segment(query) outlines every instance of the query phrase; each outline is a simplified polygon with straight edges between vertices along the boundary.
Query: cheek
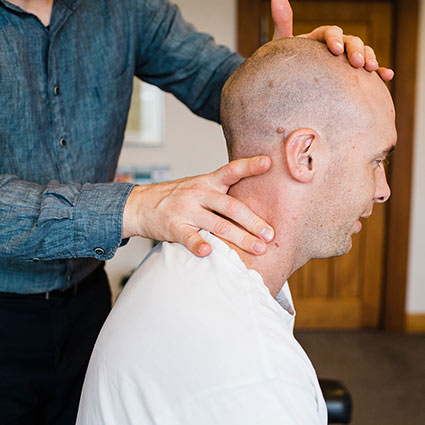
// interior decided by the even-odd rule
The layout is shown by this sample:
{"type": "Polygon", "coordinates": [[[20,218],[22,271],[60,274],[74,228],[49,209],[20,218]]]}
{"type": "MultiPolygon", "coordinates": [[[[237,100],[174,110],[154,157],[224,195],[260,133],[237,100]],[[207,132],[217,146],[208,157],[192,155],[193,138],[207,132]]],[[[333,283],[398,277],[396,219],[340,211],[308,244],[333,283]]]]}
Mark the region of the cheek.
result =
{"type": "Polygon", "coordinates": [[[374,198],[376,190],[376,172],[377,172],[375,167],[374,167],[366,171],[362,179],[362,190],[360,194],[359,195],[365,200],[369,202],[374,198]]]}

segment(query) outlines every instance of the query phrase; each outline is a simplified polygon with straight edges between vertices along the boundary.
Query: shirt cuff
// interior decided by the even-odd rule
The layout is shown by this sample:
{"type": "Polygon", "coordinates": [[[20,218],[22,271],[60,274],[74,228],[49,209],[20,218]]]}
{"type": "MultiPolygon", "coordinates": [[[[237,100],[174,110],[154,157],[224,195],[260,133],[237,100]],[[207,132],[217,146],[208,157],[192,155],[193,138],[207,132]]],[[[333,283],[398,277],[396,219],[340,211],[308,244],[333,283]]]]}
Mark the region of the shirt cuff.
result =
{"type": "Polygon", "coordinates": [[[78,199],[74,207],[73,221],[74,223],[74,251],[78,257],[92,257],[103,261],[111,259],[119,247],[126,244],[128,240],[122,240],[122,221],[124,208],[129,194],[135,185],[128,183],[115,182],[117,183],[110,183],[85,184],[80,192],[78,199]]]}

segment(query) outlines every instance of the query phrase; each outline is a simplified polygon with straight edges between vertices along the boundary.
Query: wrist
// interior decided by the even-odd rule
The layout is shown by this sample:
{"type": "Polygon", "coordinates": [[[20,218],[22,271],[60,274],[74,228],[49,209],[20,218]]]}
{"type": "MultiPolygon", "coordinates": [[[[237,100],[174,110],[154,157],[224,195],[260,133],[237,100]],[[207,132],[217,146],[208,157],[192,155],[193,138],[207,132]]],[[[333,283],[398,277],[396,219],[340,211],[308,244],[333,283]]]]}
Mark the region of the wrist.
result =
{"type": "Polygon", "coordinates": [[[134,236],[141,235],[141,230],[139,221],[141,218],[141,209],[140,194],[148,188],[145,186],[135,185],[131,191],[127,199],[126,203],[124,207],[122,223],[122,239],[126,239],[134,236]]]}

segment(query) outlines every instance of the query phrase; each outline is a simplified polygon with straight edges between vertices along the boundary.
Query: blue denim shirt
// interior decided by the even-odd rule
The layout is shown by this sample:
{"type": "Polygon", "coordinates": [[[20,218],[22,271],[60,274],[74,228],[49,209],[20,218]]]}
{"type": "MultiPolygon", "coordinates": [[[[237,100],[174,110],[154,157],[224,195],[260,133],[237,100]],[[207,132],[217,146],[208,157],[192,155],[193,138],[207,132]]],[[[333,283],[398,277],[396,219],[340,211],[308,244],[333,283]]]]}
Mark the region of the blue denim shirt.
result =
{"type": "Polygon", "coordinates": [[[131,96],[133,75],[172,93],[198,115],[219,121],[219,103],[221,88],[228,77],[243,60],[225,47],[216,45],[208,35],[199,33],[183,20],[177,8],[164,0],[55,0],[50,25],[47,29],[37,18],[4,0],[0,1],[0,292],[34,293],[67,288],[86,277],[103,261],[111,258],[121,244],[122,217],[124,205],[133,185],[112,182],[122,144],[131,96]]]}

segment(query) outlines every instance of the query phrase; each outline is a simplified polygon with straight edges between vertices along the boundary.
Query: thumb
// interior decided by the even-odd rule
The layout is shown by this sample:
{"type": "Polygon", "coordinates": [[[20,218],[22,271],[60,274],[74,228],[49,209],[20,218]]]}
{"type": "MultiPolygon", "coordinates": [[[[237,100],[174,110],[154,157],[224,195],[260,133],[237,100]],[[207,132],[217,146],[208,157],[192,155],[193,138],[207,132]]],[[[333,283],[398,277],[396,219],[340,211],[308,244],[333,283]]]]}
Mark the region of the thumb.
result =
{"type": "Polygon", "coordinates": [[[290,5],[289,0],[271,0],[271,11],[275,29],[273,39],[277,39],[287,37],[292,37],[293,28],[292,27],[293,21],[293,17],[292,10],[290,5]]]}

